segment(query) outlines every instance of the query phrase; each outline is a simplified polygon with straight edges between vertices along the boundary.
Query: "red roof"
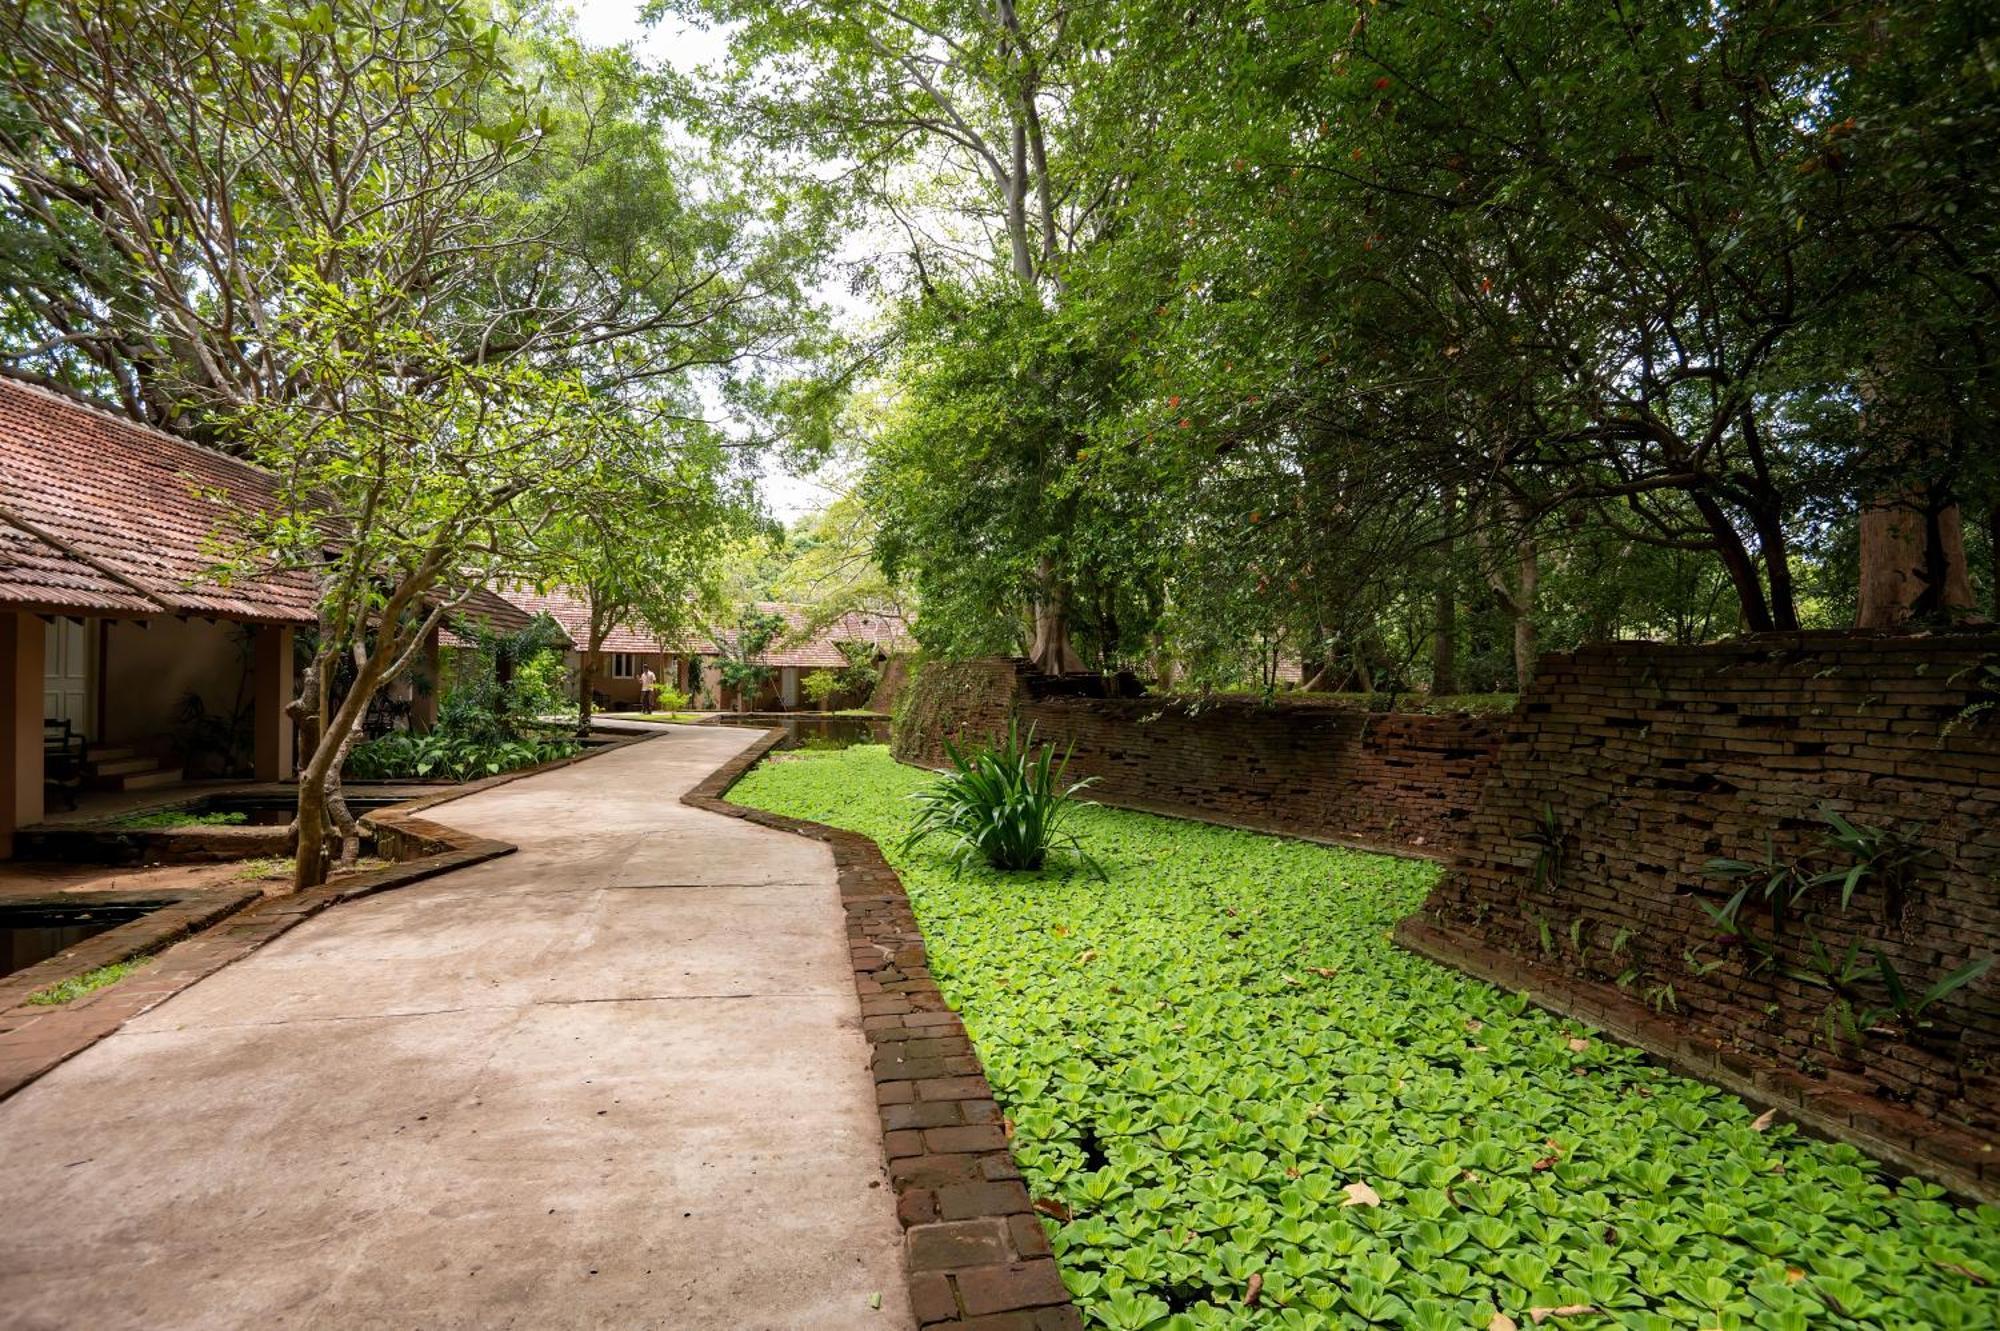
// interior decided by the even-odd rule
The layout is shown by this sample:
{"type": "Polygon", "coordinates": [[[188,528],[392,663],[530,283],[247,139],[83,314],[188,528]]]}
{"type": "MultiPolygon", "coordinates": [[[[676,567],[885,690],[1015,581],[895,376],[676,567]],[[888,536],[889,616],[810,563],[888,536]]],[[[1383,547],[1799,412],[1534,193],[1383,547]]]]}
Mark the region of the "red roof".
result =
{"type": "MultiPolygon", "coordinates": [[[[563,628],[579,651],[587,646],[590,636],[589,600],[565,589],[540,592],[516,588],[506,588],[500,593],[504,598],[529,615],[547,613],[563,628]]],[[[698,634],[688,633],[664,642],[652,631],[641,626],[619,624],[612,627],[600,650],[614,652],[707,655],[715,654],[714,642],[698,634]]]]}
{"type": "Polygon", "coordinates": [[[258,621],[313,623],[318,599],[309,576],[289,570],[223,584],[216,580],[216,541],[228,534],[233,514],[274,509],[279,501],[275,478],[238,460],[45,389],[0,377],[0,603],[41,610],[140,616],[165,612],[258,621]]]}
{"type": "MultiPolygon", "coordinates": [[[[451,625],[477,624],[492,632],[507,634],[518,633],[533,622],[535,614],[482,585],[472,589],[459,606],[447,616],[446,626],[440,628],[439,641],[441,646],[456,647],[470,647],[476,644],[452,631],[451,625]]],[[[568,646],[574,646],[574,638],[561,623],[568,646]]]]}

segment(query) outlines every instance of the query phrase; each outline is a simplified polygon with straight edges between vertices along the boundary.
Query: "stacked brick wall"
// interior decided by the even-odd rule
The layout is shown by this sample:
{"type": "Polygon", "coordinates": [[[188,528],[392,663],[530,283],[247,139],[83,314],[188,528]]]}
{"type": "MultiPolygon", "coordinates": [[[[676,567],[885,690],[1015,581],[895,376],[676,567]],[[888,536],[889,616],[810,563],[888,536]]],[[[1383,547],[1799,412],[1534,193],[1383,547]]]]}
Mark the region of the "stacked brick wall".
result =
{"type": "Polygon", "coordinates": [[[2000,1125],[2000,967],[1926,1011],[1920,1028],[1880,1012],[1891,1003],[1873,954],[1885,957],[1913,997],[1965,963],[2000,952],[2000,635],[1881,636],[1789,633],[1686,649],[1616,643],[1547,658],[1500,751],[1477,810],[1462,825],[1459,859],[1403,933],[1412,945],[1507,982],[1552,991],[1573,1011],[1650,1010],[1678,1030],[1705,1036],[1723,1073],[1808,1081],[1857,1104],[1904,1108],[1908,1120],[1963,1134],[1957,1164],[2000,1177],[2000,1161],[1982,1162],[2000,1125]],[[1708,870],[1715,857],[1826,869],[1854,862],[1826,846],[1828,808],[1860,827],[1904,833],[1924,849],[1901,889],[1882,874],[1863,875],[1850,907],[1839,908],[1839,886],[1821,887],[1781,920],[1760,908],[1761,886],[1753,888],[1742,919],[1776,956],[1769,960],[1716,924],[1713,915],[1740,886],[1708,870]],[[1853,1008],[1878,1010],[1873,1030],[1842,1030],[1841,993],[1819,982],[1813,937],[1836,967],[1856,948],[1844,985],[1853,1008]]]}
{"type": "Polygon", "coordinates": [[[1431,854],[1453,847],[1472,812],[1505,721],[1471,716],[1374,713],[1334,703],[1246,698],[1094,698],[1055,693],[1013,661],[929,663],[907,697],[895,731],[895,753],[904,761],[934,766],[943,760],[943,740],[979,741],[1005,731],[1010,718],[1071,753],[1070,776],[1098,778],[1091,797],[1110,803],[1298,835],[1431,854]]]}

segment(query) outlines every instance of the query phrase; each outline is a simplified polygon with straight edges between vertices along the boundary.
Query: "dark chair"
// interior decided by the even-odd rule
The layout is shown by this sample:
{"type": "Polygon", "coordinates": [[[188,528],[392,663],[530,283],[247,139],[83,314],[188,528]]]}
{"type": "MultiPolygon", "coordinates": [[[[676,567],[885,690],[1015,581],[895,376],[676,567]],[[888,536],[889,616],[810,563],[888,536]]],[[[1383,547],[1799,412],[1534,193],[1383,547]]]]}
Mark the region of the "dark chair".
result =
{"type": "Polygon", "coordinates": [[[83,736],[76,733],[69,720],[45,718],[43,742],[43,778],[45,787],[59,791],[68,809],[73,810],[77,807],[77,793],[82,787],[87,775],[86,742],[83,736]]]}

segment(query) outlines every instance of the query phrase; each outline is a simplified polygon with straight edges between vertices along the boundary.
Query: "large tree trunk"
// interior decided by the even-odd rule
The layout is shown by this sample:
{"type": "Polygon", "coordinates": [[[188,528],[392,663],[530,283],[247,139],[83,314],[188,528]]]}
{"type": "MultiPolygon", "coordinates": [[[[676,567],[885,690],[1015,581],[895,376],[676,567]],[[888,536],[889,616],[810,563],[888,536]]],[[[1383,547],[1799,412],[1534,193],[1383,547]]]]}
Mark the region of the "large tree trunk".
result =
{"type": "MultiPolygon", "coordinates": [[[[1514,544],[1514,566],[1512,579],[1489,565],[1486,578],[1499,606],[1511,622],[1517,691],[1525,693],[1533,679],[1538,651],[1538,630],[1536,620],[1539,578],[1538,550],[1532,533],[1526,525],[1521,507],[1517,504],[1513,506],[1516,521],[1514,544]]],[[[1484,528],[1478,530],[1484,546],[1484,528]]]]}
{"type": "Polygon", "coordinates": [[[1996,501],[1990,508],[1988,514],[1988,533],[1990,568],[1990,602],[1989,615],[1996,622],[2000,622],[2000,501],[1996,501]]]}
{"type": "Polygon", "coordinates": [[[1439,547],[1440,563],[1438,581],[1433,593],[1431,693],[1436,697],[1459,693],[1457,670],[1457,593],[1454,576],[1453,561],[1457,498],[1454,487],[1446,486],[1442,501],[1443,537],[1439,547]]]}
{"type": "Polygon", "coordinates": [[[1538,655],[1538,632],[1537,617],[1539,570],[1538,551],[1532,538],[1525,534],[1517,541],[1515,599],[1519,609],[1514,618],[1513,636],[1517,691],[1526,694],[1533,679],[1538,655]]]}
{"type": "Polygon", "coordinates": [[[1915,493],[1878,501],[1865,507],[1860,516],[1860,568],[1857,627],[1893,630],[1913,623],[1961,618],[1975,607],[1958,506],[1934,502],[1927,493],[1915,493]]]}
{"type": "Polygon", "coordinates": [[[1042,673],[1051,675],[1081,673],[1086,667],[1071,641],[1068,609],[1069,589],[1056,577],[1052,560],[1045,556],[1039,562],[1037,568],[1038,589],[1034,604],[1034,638],[1029,651],[1030,660],[1042,673]]]}
{"type": "Polygon", "coordinates": [[[592,685],[595,675],[597,648],[592,646],[580,654],[577,680],[578,694],[578,722],[576,734],[580,738],[587,737],[590,730],[593,710],[592,685]]]}

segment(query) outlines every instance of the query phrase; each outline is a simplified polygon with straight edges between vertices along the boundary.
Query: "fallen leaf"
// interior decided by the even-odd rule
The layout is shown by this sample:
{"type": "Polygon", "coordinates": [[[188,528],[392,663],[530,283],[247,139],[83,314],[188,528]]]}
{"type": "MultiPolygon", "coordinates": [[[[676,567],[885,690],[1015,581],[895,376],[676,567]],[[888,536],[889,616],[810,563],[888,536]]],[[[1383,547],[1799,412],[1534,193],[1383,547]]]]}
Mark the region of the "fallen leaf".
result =
{"type": "MultiPolygon", "coordinates": [[[[1465,1023],[1465,1027],[1468,1032],[1476,1033],[1484,1028],[1484,1021],[1474,1018],[1469,1020],[1465,1023]]],[[[1496,1317],[1504,1317],[1504,1314],[1496,1314],[1496,1317]]]]}
{"type": "Polygon", "coordinates": [[[1015,1126],[1014,1122],[1010,1116],[1003,1116],[1002,1123],[1004,1137],[1011,1139],[1015,1132],[1015,1126]]]}
{"type": "Polygon", "coordinates": [[[875,1292],[870,1295],[868,1303],[870,1308],[874,1310],[880,1310],[882,1299],[880,1292],[875,1292]]]}
{"type": "Polygon", "coordinates": [[[1256,1307],[1259,1302],[1263,1285],[1263,1278],[1261,1273],[1252,1273],[1248,1278],[1246,1290],[1242,1303],[1247,1307],[1256,1307]]]}
{"type": "Polygon", "coordinates": [[[1326,979],[1334,978],[1338,973],[1337,968],[1325,967],[1310,967],[1309,972],[1321,978],[1326,979]]]}
{"type": "Polygon", "coordinates": [[[1769,1128],[1776,1119],[1778,1111],[1775,1107],[1759,1115],[1750,1125],[1751,1131],[1762,1132],[1769,1128]]]}
{"type": "Polygon", "coordinates": [[[1303,985],[1304,982],[1295,976],[1289,973],[1284,973],[1281,977],[1286,984],[1297,986],[1303,985]]]}
{"type": "Polygon", "coordinates": [[[1537,1160],[1532,1164],[1532,1169],[1537,1172],[1546,1171],[1559,1161],[1559,1155],[1550,1155],[1537,1160]]]}
{"type": "Polygon", "coordinates": [[[1089,963],[1094,960],[1097,954],[1096,950],[1094,948],[1087,949],[1077,957],[1077,964],[1081,965],[1089,963]]]}
{"type": "Polygon", "coordinates": [[[1051,933],[1058,938],[1067,938],[1071,932],[1068,926],[1059,924],[1052,928],[1051,933]]]}
{"type": "Polygon", "coordinates": [[[1573,1304],[1554,1307],[1534,1307],[1529,1310],[1529,1314],[1534,1324],[1539,1325],[1549,1318],[1583,1315],[1596,1312],[1594,1305],[1582,1304],[1573,1304]]]}
{"type": "Polygon", "coordinates": [[[1342,1206],[1379,1206],[1381,1201],[1379,1194],[1369,1185],[1364,1182],[1357,1182],[1346,1185],[1343,1189],[1347,1199],[1342,1206]]]}
{"type": "Polygon", "coordinates": [[[1581,1053],[1589,1049],[1590,1041],[1583,1038],[1573,1037],[1568,1040],[1568,1047],[1573,1052],[1581,1053]]]}
{"type": "Polygon", "coordinates": [[[1805,1278],[1805,1273],[1803,1269],[1796,1267],[1786,1267],[1784,1277],[1787,1284],[1795,1284],[1805,1278]]]}
{"type": "Polygon", "coordinates": [[[1971,1280],[1982,1285],[1989,1283],[1988,1279],[1979,1272],[1959,1263],[1940,1261],[1934,1263],[1942,1270],[1971,1280]]]}
{"type": "Polygon", "coordinates": [[[1032,1206],[1035,1211],[1048,1216],[1066,1224],[1072,1217],[1072,1212],[1061,1200],[1049,1198],[1033,1200],[1032,1206]]]}
{"type": "Polygon", "coordinates": [[[1469,1052],[1489,1052],[1489,1047],[1482,1044],[1477,1044],[1469,1047],[1469,1052]]]}
{"type": "Polygon", "coordinates": [[[1511,1317],[1501,1312],[1496,1312],[1488,1324],[1487,1331],[1518,1331],[1518,1325],[1511,1317]]]}

